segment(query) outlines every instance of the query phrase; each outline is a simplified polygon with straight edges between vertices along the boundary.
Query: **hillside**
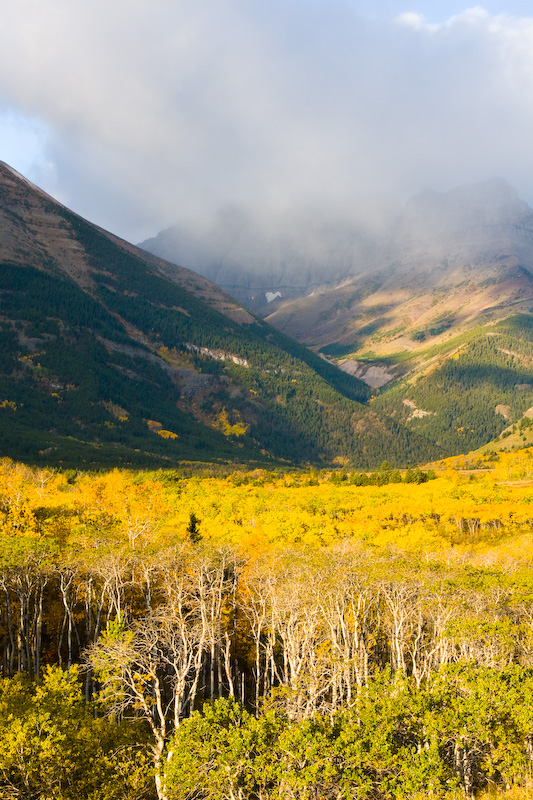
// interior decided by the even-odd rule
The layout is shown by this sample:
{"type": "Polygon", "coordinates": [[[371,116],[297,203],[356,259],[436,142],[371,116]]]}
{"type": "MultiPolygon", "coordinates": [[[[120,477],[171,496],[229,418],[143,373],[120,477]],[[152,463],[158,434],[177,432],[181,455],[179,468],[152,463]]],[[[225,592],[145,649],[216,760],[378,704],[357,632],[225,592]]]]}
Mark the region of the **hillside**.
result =
{"type": "Polygon", "coordinates": [[[396,379],[375,390],[376,398],[372,406],[435,442],[448,456],[477,449],[499,437],[511,423],[517,423],[532,404],[533,382],[533,316],[522,314],[466,331],[439,345],[427,346],[413,353],[391,355],[386,363],[394,369],[396,379]]]}
{"type": "Polygon", "coordinates": [[[528,312],[533,300],[533,212],[503,180],[493,180],[478,185],[462,187],[447,193],[426,192],[408,203],[397,220],[392,220],[381,247],[376,243],[372,256],[360,262],[355,270],[341,282],[329,281],[311,295],[280,304],[267,318],[277,327],[318,350],[336,357],[371,351],[376,357],[402,351],[413,352],[431,343],[437,344],[473,327],[518,312],[528,312]]]}
{"type": "Polygon", "coordinates": [[[64,465],[163,464],[178,460],[273,461],[332,463],[336,457],[363,467],[388,459],[395,463],[424,459],[431,452],[427,442],[361,405],[367,398],[369,388],[254,316],[205,278],[161,261],[85,221],[52,199],[5,165],[0,165],[0,367],[2,378],[0,405],[0,453],[35,463],[60,463],[64,465]]]}

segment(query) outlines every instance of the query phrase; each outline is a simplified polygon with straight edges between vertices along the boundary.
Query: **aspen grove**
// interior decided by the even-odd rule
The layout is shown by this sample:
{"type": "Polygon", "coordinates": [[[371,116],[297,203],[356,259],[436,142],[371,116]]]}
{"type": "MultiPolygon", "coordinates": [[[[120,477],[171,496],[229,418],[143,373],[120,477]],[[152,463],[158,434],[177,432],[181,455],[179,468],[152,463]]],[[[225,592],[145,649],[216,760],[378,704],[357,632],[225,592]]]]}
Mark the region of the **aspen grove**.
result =
{"type": "Polygon", "coordinates": [[[492,788],[528,787],[533,763],[533,564],[532,453],[522,451],[479,462],[474,472],[443,465],[437,475],[419,470],[401,474],[385,465],[371,476],[353,473],[248,473],[189,475],[179,471],[86,473],[35,470],[7,460],[0,463],[0,643],[2,678],[0,685],[0,785],[5,797],[102,798],[319,798],[449,796],[492,788]]]}

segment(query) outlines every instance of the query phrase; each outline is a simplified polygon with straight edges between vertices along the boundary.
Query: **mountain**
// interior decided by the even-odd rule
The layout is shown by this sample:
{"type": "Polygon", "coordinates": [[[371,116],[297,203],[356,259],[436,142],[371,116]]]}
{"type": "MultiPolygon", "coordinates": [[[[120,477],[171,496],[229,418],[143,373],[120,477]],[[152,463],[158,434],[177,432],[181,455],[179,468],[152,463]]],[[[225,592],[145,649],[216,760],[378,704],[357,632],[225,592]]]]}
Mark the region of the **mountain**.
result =
{"type": "Polygon", "coordinates": [[[147,253],[84,220],[45,194],[5,164],[0,165],[0,454],[39,463],[89,467],[118,464],[170,466],[182,460],[224,461],[253,463],[332,464],[336,459],[362,467],[377,465],[385,458],[395,463],[420,460],[433,451],[426,440],[366,406],[368,387],[253,315],[208,280],[147,253]]]}
{"type": "MultiPolygon", "coordinates": [[[[303,226],[295,226],[292,239],[283,231],[265,242],[268,263],[262,279],[258,258],[252,258],[249,278],[262,302],[257,307],[270,323],[364,381],[374,390],[373,408],[429,439],[448,455],[479,447],[500,434],[509,422],[517,421],[531,404],[527,394],[533,382],[531,367],[533,292],[533,211],[503,179],[495,178],[478,184],[459,187],[443,194],[427,190],[390,215],[378,231],[343,218],[336,226],[328,219],[321,228],[308,219],[310,235],[304,248],[303,226]],[[284,255],[275,273],[269,265],[275,248],[284,255]],[[299,254],[291,262],[291,251],[299,254]],[[507,418],[499,410],[505,406],[507,418]]],[[[243,219],[226,234],[233,244],[218,262],[206,262],[204,273],[223,277],[228,291],[241,296],[247,242],[255,242],[254,254],[260,251],[258,233],[243,219]]],[[[174,229],[146,244],[156,251],[165,244],[167,257],[172,258],[170,247],[178,232],[174,229]]],[[[195,250],[188,238],[189,252],[195,250]]],[[[218,238],[207,236],[208,244],[218,238]]]]}
{"type": "Polygon", "coordinates": [[[452,334],[514,311],[528,311],[533,299],[533,212],[504,181],[494,180],[471,187],[463,187],[444,194],[426,192],[406,205],[402,215],[392,227],[377,259],[377,252],[370,268],[368,263],[361,265],[359,272],[339,283],[328,283],[311,295],[283,304],[268,317],[269,321],[306,344],[332,355],[370,350],[378,354],[420,348],[426,341],[441,341],[452,334]]]}
{"type": "Polygon", "coordinates": [[[141,247],[171,262],[186,265],[212,280],[247,307],[264,317],[274,314],[271,322],[307,342],[315,321],[334,320],[318,332],[323,344],[336,333],[341,334],[350,314],[364,313],[375,303],[367,299],[379,289],[403,290],[408,297],[421,277],[431,288],[442,280],[448,288],[464,270],[482,272],[494,265],[530,263],[532,256],[532,211],[503,179],[495,178],[478,184],[459,187],[443,194],[427,190],[401,208],[386,205],[345,211],[336,215],[316,210],[296,211],[280,219],[263,221],[239,208],[225,208],[208,224],[194,226],[178,224],[143,242],[141,247]],[[335,314],[340,308],[348,313],[335,314]]]}

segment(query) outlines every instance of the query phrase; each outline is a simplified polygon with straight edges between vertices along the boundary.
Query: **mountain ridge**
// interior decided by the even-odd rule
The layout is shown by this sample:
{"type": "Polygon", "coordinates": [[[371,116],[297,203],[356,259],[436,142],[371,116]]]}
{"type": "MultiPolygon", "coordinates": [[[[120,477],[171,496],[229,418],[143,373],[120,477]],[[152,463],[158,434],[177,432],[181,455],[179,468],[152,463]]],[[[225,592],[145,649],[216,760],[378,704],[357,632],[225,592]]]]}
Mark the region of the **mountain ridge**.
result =
{"type": "Polygon", "coordinates": [[[427,441],[364,405],[368,397],[367,387],[250,313],[210,281],[186,269],[170,265],[90,223],[56,202],[6,166],[0,164],[0,368],[3,395],[0,399],[0,453],[36,463],[134,465],[170,465],[184,459],[263,463],[332,463],[337,459],[362,466],[379,464],[384,457],[394,462],[418,460],[432,449],[427,441]]]}

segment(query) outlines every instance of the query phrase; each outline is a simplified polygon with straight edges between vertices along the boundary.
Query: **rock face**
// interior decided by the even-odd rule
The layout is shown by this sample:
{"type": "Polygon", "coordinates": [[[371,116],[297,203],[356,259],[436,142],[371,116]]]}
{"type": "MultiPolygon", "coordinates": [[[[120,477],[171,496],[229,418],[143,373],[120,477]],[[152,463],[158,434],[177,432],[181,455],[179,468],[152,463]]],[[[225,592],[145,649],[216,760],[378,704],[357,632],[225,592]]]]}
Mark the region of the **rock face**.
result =
{"type": "Polygon", "coordinates": [[[394,370],[388,369],[384,366],[361,363],[353,359],[346,359],[339,362],[340,369],[362,380],[368,385],[373,388],[379,388],[385,385],[395,377],[394,370]]]}

